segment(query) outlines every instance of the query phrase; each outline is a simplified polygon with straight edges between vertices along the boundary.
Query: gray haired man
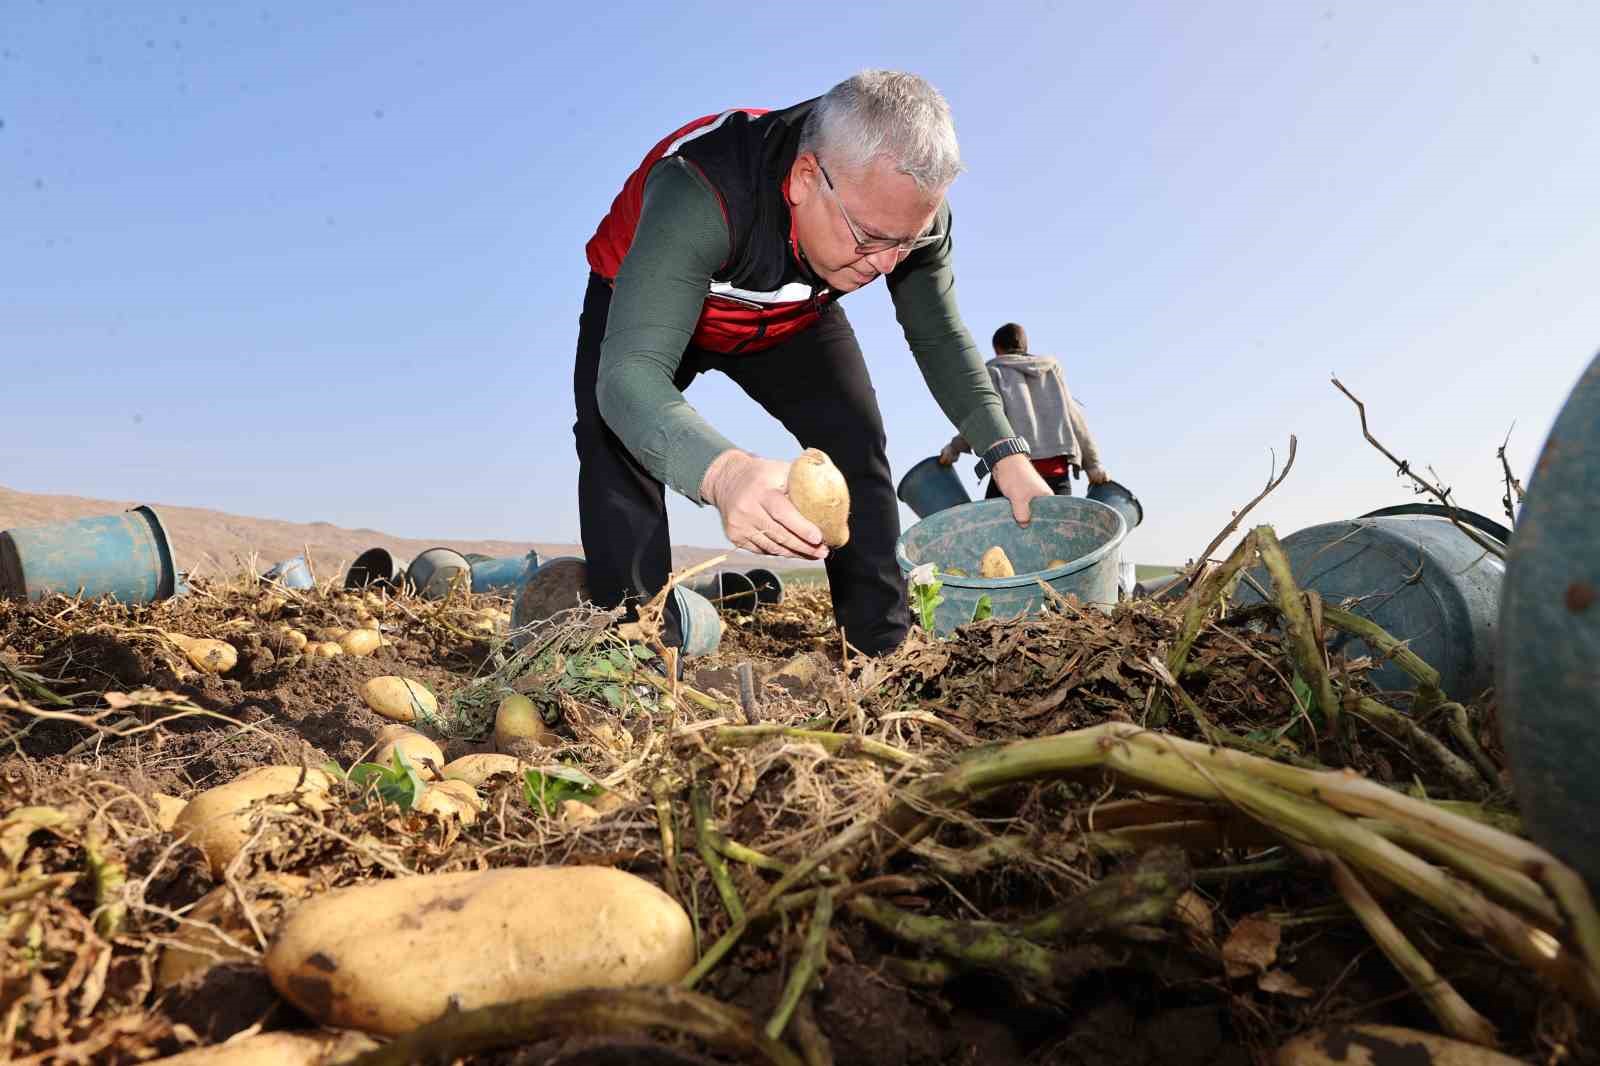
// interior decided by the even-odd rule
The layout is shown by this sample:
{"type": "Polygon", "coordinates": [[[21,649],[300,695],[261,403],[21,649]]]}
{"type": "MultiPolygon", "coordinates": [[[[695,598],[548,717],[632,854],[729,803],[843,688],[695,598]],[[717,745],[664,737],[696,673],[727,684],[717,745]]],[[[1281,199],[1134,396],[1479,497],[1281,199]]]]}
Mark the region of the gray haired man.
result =
{"type": "Polygon", "coordinates": [[[1013,431],[953,298],[951,215],[944,195],[962,166],[947,102],[915,74],[864,70],[815,99],[781,110],[736,109],[695,119],[657,142],[626,182],[586,249],[591,272],[579,328],[575,374],[580,515],[590,597],[603,608],[636,601],[664,585],[671,560],[664,489],[717,508],[730,543],[763,554],[825,561],[837,619],[852,645],[874,655],[899,645],[910,623],[894,553],[900,528],[881,415],[861,350],[838,299],[884,276],[909,346],[933,395],[956,428],[985,456],[1018,521],[1028,521],[1030,501],[1051,491],[1027,460],[1027,445],[1013,431]],[[686,402],[684,388],[710,370],[727,375],[806,446],[827,451],[847,480],[852,502],[849,544],[830,553],[816,527],[797,512],[785,495],[787,463],[743,451],[686,402]]]}

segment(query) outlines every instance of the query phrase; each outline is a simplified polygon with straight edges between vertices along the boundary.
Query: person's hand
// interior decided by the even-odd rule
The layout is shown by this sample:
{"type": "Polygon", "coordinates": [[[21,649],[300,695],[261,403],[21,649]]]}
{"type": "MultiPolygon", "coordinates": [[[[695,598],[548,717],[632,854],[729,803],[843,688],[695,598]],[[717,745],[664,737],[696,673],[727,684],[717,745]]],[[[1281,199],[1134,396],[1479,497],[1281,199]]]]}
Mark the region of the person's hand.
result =
{"type": "Polygon", "coordinates": [[[939,453],[938,458],[938,463],[942,466],[948,467],[954,465],[958,458],[960,453],[953,444],[946,444],[939,453]]]}
{"type": "Polygon", "coordinates": [[[1011,502],[1014,520],[1020,525],[1027,525],[1031,520],[1031,501],[1036,498],[1055,495],[1053,491],[1040,475],[1026,455],[1016,454],[1000,459],[992,469],[991,475],[1002,494],[1011,502]]]}
{"type": "Polygon", "coordinates": [[[760,554],[818,560],[828,555],[820,530],[796,509],[786,494],[789,463],[757,457],[731,449],[718,456],[707,470],[701,485],[701,497],[716,507],[721,515],[725,534],[732,545],[760,554]]]}
{"type": "Polygon", "coordinates": [[[1105,483],[1110,480],[1108,474],[1102,467],[1096,466],[1085,467],[1086,476],[1092,485],[1100,485],[1105,483]]]}

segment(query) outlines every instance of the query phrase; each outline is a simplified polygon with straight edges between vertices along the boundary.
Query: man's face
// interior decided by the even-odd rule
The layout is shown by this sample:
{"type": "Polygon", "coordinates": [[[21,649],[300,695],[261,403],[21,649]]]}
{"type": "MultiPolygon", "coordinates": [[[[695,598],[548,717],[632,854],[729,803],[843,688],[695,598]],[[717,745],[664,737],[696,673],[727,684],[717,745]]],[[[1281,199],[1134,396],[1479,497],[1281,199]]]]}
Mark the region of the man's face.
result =
{"type": "Polygon", "coordinates": [[[870,240],[914,238],[928,232],[943,200],[943,191],[922,191],[911,177],[897,172],[887,158],[879,157],[863,169],[836,168],[808,152],[798,156],[790,174],[789,195],[797,241],[812,270],[835,291],[850,292],[893,270],[909,253],[902,249],[862,252],[856,233],[870,240]]]}

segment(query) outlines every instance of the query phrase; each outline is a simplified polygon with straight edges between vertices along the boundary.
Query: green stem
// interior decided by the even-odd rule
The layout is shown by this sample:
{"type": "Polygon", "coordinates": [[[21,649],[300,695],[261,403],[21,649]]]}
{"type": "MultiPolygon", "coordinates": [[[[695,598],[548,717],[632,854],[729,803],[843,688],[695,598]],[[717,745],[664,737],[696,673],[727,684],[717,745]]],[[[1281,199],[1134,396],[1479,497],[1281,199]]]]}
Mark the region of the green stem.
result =
{"type": "Polygon", "coordinates": [[[824,890],[818,893],[803,948],[783,992],[779,1005],[765,1028],[766,1038],[775,1041],[780,1039],[801,999],[809,989],[825,958],[827,937],[832,922],[834,897],[831,890],[824,890]]]}
{"type": "Polygon", "coordinates": [[[768,723],[754,725],[720,727],[710,732],[707,742],[714,747],[750,747],[775,738],[793,739],[817,744],[833,755],[845,757],[864,757],[897,768],[922,768],[927,761],[922,757],[873,739],[828,731],[803,729],[768,723]]]}
{"type": "Polygon", "coordinates": [[[697,851],[707,867],[731,922],[737,923],[742,921],[745,913],[742,901],[733,883],[725,860],[712,845],[711,836],[714,831],[711,822],[709,797],[705,785],[697,782],[691,789],[691,806],[697,832],[697,851]]]}
{"type": "Polygon", "coordinates": [[[1326,717],[1330,733],[1338,737],[1341,709],[1333,691],[1320,644],[1316,638],[1303,596],[1295,581],[1289,562],[1270,526],[1262,525],[1255,530],[1262,559],[1273,581],[1275,597],[1287,631],[1285,642],[1290,655],[1303,679],[1310,685],[1318,706],[1326,717]]]}

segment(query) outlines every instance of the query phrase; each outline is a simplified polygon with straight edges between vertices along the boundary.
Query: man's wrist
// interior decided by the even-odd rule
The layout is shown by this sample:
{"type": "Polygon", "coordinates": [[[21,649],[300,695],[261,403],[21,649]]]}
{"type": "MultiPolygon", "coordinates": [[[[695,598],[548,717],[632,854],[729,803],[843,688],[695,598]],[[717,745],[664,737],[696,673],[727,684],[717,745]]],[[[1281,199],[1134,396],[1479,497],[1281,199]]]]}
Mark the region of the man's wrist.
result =
{"type": "Polygon", "coordinates": [[[1027,456],[1031,453],[1027,443],[1023,438],[1014,436],[1000,439],[984,452],[982,458],[984,463],[990,470],[994,469],[999,461],[1014,455],[1027,456]]]}

